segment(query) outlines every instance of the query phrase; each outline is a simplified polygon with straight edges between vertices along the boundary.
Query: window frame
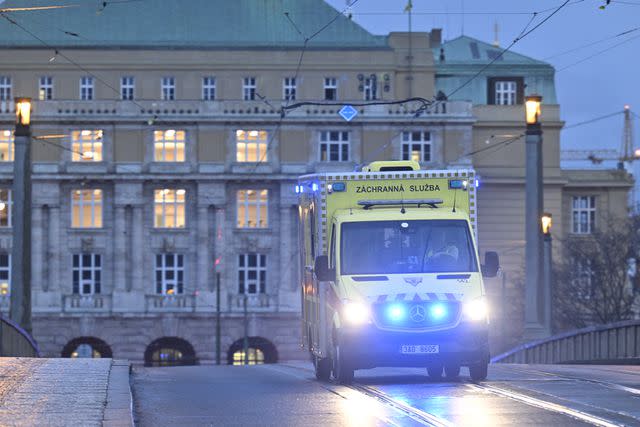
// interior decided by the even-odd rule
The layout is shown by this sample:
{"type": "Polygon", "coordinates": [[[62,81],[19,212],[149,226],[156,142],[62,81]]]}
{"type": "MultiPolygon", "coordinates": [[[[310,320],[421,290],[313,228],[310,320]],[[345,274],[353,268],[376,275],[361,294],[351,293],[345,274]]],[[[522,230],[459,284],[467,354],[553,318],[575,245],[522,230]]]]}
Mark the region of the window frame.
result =
{"type": "Polygon", "coordinates": [[[243,77],[243,93],[242,93],[244,101],[254,101],[256,97],[257,88],[256,77],[243,77]]]}
{"type": "Polygon", "coordinates": [[[186,163],[187,135],[186,129],[155,129],[152,134],[153,140],[153,161],[159,163],[186,163]],[[167,160],[168,154],[172,148],[174,155],[174,160],[167,160]],[[167,135],[170,131],[174,133],[174,137],[170,139],[167,139],[167,135]],[[162,154],[161,158],[156,157],[158,153],[157,146],[161,146],[160,152],[162,154]],[[162,138],[158,140],[158,138],[161,133],[162,138]],[[180,145],[183,148],[180,150],[180,145]]]}
{"type": "Polygon", "coordinates": [[[120,90],[121,100],[128,100],[130,101],[135,100],[135,76],[121,76],[120,83],[120,90]]]}
{"type": "Polygon", "coordinates": [[[424,130],[419,130],[415,131],[403,131],[401,135],[401,149],[400,158],[403,160],[415,160],[421,163],[434,161],[432,160],[433,148],[433,141],[431,132],[424,130]],[[419,145],[419,159],[417,160],[413,158],[414,148],[419,145]],[[420,136],[419,140],[413,139],[417,132],[420,136]],[[428,135],[428,139],[424,137],[428,135]]]}
{"type": "Polygon", "coordinates": [[[318,158],[319,162],[325,163],[342,162],[349,162],[351,158],[351,132],[342,130],[323,130],[318,133],[319,146],[318,153],[319,153],[318,158]],[[331,146],[338,145],[338,159],[334,161],[331,157],[331,146]],[[335,132],[338,136],[339,140],[331,140],[331,137],[335,132]],[[323,159],[323,153],[326,153],[326,159],[323,159]],[[346,157],[345,159],[345,147],[346,145],[346,157]],[[343,138],[346,134],[346,140],[343,138]]]}
{"type": "Polygon", "coordinates": [[[104,199],[104,191],[99,188],[92,188],[88,189],[71,189],[71,228],[76,229],[99,229],[104,227],[104,217],[103,213],[104,199]],[[91,216],[90,225],[87,226],[83,225],[84,221],[83,210],[84,206],[90,206],[90,214],[91,216]],[[78,210],[78,224],[74,224],[74,212],[77,206],[78,210]],[[85,199],[85,194],[90,194],[91,198],[85,199]],[[80,196],[77,200],[73,195],[80,196]],[[99,195],[100,196],[98,201],[95,197],[99,195]]]}
{"type": "Polygon", "coordinates": [[[0,101],[11,101],[12,99],[13,88],[12,85],[12,80],[11,76],[3,75],[0,78],[0,101]]]}
{"type": "Polygon", "coordinates": [[[184,188],[165,188],[161,189],[155,188],[153,195],[153,207],[154,229],[186,229],[186,208],[187,190],[184,188]],[[169,206],[173,206],[173,225],[168,225],[168,220],[171,214],[167,212],[169,206]],[[166,195],[173,193],[173,201],[167,199],[166,195]],[[158,216],[158,208],[160,208],[160,216],[158,216]],[[161,199],[158,198],[159,195],[163,195],[161,199]],[[178,200],[180,195],[183,200],[178,200]]]}
{"type": "Polygon", "coordinates": [[[269,141],[269,132],[264,129],[236,129],[235,134],[235,147],[236,155],[235,162],[243,164],[248,163],[269,162],[269,157],[268,149],[269,141]],[[251,150],[250,149],[252,145],[255,145],[255,151],[256,156],[255,160],[250,159],[251,150]],[[251,139],[253,132],[257,132],[255,139],[251,139]]]}
{"type": "Polygon", "coordinates": [[[297,81],[296,77],[283,77],[283,100],[288,101],[295,101],[297,96],[297,81]]]}
{"type": "Polygon", "coordinates": [[[85,101],[91,101],[95,99],[95,80],[93,76],[81,76],[80,79],[80,100],[85,101]]]}
{"type": "Polygon", "coordinates": [[[13,162],[15,157],[15,135],[13,130],[7,129],[2,129],[0,132],[0,155],[4,155],[4,146],[6,145],[7,160],[0,159],[0,163],[13,162]]]}
{"type": "Polygon", "coordinates": [[[241,229],[262,229],[269,228],[269,189],[238,189],[236,192],[236,228],[241,229]],[[250,223],[250,207],[255,207],[256,216],[255,221],[255,225],[251,226],[250,223]],[[255,192],[256,194],[255,201],[249,200],[250,192],[255,192]],[[241,212],[244,214],[243,225],[241,225],[241,212]],[[261,225],[262,217],[263,212],[264,214],[264,225],[261,225]]]}
{"type": "Polygon", "coordinates": [[[524,78],[517,76],[498,76],[494,77],[489,77],[487,80],[487,90],[488,88],[487,104],[492,105],[499,105],[503,106],[512,105],[520,105],[524,104],[524,78]],[[514,104],[497,104],[496,93],[496,84],[499,82],[514,82],[516,86],[515,98],[514,99],[514,104]]]}
{"type": "Polygon", "coordinates": [[[165,76],[161,78],[161,100],[166,101],[174,101],[176,98],[176,81],[175,76],[165,76]]]}
{"type": "Polygon", "coordinates": [[[216,98],[216,80],[215,76],[203,76],[202,81],[202,99],[205,101],[214,101],[216,98]]]}
{"type": "Polygon", "coordinates": [[[596,219],[597,221],[597,199],[596,195],[572,195],[571,214],[571,234],[580,235],[588,235],[593,233],[597,226],[596,219]],[[581,217],[583,213],[587,215],[587,219],[586,224],[582,224],[581,217]],[[588,206],[586,207],[581,207],[579,203],[586,198],[588,206]],[[578,221],[576,223],[576,216],[578,217],[578,221]]]}
{"type": "Polygon", "coordinates": [[[87,296],[94,295],[100,295],[102,290],[102,258],[101,254],[95,253],[74,253],[72,256],[72,293],[75,295],[87,296]],[[85,265],[84,261],[86,256],[90,257],[89,265],[85,265]],[[89,272],[89,278],[85,280],[83,272],[89,272]],[[85,293],[85,285],[88,285],[89,291],[85,293]]]}
{"type": "Polygon", "coordinates": [[[167,296],[184,295],[185,269],[185,254],[182,253],[166,252],[164,253],[157,253],[155,257],[155,266],[154,270],[155,274],[154,280],[155,286],[155,294],[167,296]],[[167,262],[169,258],[172,258],[172,266],[167,262]],[[168,278],[168,273],[172,273],[173,279],[168,278]],[[174,289],[174,293],[169,291],[174,289]],[[171,290],[168,286],[172,286],[171,290]]]}
{"type": "Polygon", "coordinates": [[[6,210],[6,225],[2,225],[4,218],[0,217],[0,229],[8,229],[12,228],[12,203],[13,205],[12,196],[12,188],[0,188],[0,205],[4,204],[6,206],[1,210],[6,210]],[[6,199],[3,198],[3,193],[6,192],[6,199]]]}
{"type": "Polygon", "coordinates": [[[363,80],[363,96],[365,101],[372,101],[378,99],[377,86],[377,78],[374,74],[373,76],[365,76],[363,80]]]}
{"type": "Polygon", "coordinates": [[[324,80],[323,90],[324,92],[324,100],[335,101],[338,99],[338,79],[335,77],[325,77],[324,80]],[[333,91],[333,97],[328,97],[328,91],[333,91]]]}
{"type": "Polygon", "coordinates": [[[5,267],[0,261],[0,272],[0,276],[6,273],[7,277],[6,282],[7,283],[6,292],[4,292],[4,287],[1,286],[3,281],[0,277],[0,297],[7,297],[11,295],[12,283],[12,254],[9,252],[2,252],[0,255],[0,260],[1,262],[6,256],[7,264],[5,267]]]}
{"type": "Polygon", "coordinates": [[[104,162],[104,131],[101,129],[76,129],[71,131],[71,161],[74,163],[79,163],[104,162]],[[92,153],[91,157],[85,157],[85,153],[92,153]],[[86,150],[84,149],[90,146],[90,150],[86,150]],[[88,140],[84,139],[89,136],[88,140]]]}
{"type": "Polygon", "coordinates": [[[238,295],[261,295],[266,294],[267,282],[267,255],[263,253],[248,252],[246,253],[239,254],[237,268],[238,276],[238,295]],[[250,266],[250,257],[255,257],[255,266],[250,266]],[[255,272],[255,279],[249,279],[249,272],[255,272]],[[254,292],[249,292],[252,286],[254,287],[254,292]]]}
{"type": "Polygon", "coordinates": [[[52,100],[54,96],[54,81],[52,76],[40,76],[39,80],[38,91],[38,100],[43,101],[52,100]]]}

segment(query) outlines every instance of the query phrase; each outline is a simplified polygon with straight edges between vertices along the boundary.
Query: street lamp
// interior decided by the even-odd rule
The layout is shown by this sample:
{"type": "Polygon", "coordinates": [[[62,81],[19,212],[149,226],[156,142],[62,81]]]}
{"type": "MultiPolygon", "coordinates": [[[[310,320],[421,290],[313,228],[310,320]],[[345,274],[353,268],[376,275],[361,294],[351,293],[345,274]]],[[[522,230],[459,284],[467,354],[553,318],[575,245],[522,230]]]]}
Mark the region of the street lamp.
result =
{"type": "Polygon", "coordinates": [[[31,334],[31,184],[31,161],[30,157],[31,123],[31,98],[15,98],[16,120],[14,138],[14,156],[12,194],[12,236],[11,279],[10,318],[31,334]]]}
{"type": "Polygon", "coordinates": [[[552,221],[552,214],[545,212],[541,218],[541,222],[543,237],[543,277],[544,285],[543,289],[544,325],[551,333],[553,329],[552,316],[552,237],[551,233],[552,221]]]}
{"type": "Polygon", "coordinates": [[[543,178],[542,155],[542,131],[540,122],[542,97],[538,95],[530,95],[525,98],[526,145],[525,222],[525,238],[526,242],[525,251],[526,258],[525,301],[525,339],[540,339],[549,335],[549,331],[545,321],[546,311],[543,304],[546,292],[544,287],[543,256],[541,224],[541,220],[543,213],[543,178]]]}
{"type": "Polygon", "coordinates": [[[552,225],[552,214],[545,212],[541,218],[541,223],[543,235],[545,236],[545,239],[550,236],[551,229],[552,225]]]}

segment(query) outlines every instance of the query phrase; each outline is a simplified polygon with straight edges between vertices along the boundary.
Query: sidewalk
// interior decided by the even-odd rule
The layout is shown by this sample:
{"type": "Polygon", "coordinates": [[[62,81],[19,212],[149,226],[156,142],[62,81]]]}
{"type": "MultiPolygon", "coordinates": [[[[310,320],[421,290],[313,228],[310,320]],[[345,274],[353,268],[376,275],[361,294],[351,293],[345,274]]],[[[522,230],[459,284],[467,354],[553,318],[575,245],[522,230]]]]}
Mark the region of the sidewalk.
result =
{"type": "Polygon", "coordinates": [[[0,358],[0,425],[15,426],[105,426],[113,427],[132,426],[131,407],[131,397],[129,385],[129,362],[115,361],[108,359],[41,359],[19,358],[0,358]]]}

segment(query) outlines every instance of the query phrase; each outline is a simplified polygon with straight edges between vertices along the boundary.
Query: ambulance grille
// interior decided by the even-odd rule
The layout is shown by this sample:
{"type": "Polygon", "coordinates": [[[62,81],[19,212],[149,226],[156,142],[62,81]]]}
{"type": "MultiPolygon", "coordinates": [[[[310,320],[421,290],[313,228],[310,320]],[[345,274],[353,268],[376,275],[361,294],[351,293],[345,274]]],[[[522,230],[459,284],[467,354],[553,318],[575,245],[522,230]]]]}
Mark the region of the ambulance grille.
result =
{"type": "Polygon", "coordinates": [[[373,315],[375,324],[380,328],[391,329],[422,330],[452,326],[457,323],[461,313],[461,306],[459,301],[425,301],[423,302],[391,302],[373,305],[373,315]],[[397,315],[398,311],[404,315],[397,315]],[[434,311],[435,306],[439,307],[434,311]],[[437,317],[433,314],[437,312],[437,317]]]}

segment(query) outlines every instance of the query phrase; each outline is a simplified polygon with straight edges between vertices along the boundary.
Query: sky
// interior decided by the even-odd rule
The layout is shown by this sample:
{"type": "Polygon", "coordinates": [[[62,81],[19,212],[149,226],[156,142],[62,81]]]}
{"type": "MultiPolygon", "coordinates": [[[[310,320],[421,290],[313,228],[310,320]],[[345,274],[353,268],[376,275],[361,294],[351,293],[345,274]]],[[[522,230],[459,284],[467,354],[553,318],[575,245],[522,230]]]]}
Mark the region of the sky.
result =
{"type": "MultiPolygon", "coordinates": [[[[640,27],[640,0],[613,0],[604,10],[598,9],[606,0],[571,0],[566,6],[537,29],[514,46],[513,51],[551,63],[556,68],[556,90],[561,108],[561,116],[568,126],[619,111],[627,104],[640,115],[640,28],[628,35],[615,38],[560,56],[554,55],[594,42],[611,37],[628,30],[640,27]],[[581,63],[562,69],[594,54],[598,55],[581,63]]],[[[488,42],[493,42],[497,22],[500,46],[507,47],[533,17],[533,12],[560,6],[564,0],[413,0],[413,31],[429,31],[433,28],[443,28],[443,39],[450,40],[463,34],[488,42]]],[[[375,34],[386,34],[391,31],[408,31],[407,14],[403,12],[408,0],[358,0],[352,8],[354,21],[375,34]]],[[[623,114],[606,119],[562,131],[562,149],[587,149],[602,148],[619,150],[622,144],[623,114]]],[[[325,0],[337,9],[344,10],[347,0],[325,0]]],[[[553,10],[538,14],[529,28],[533,27],[553,10]]],[[[640,119],[634,117],[636,147],[640,119]]]]}

